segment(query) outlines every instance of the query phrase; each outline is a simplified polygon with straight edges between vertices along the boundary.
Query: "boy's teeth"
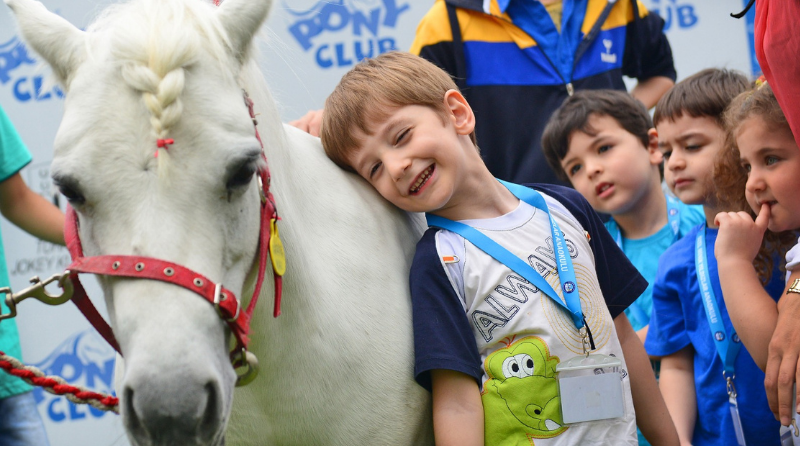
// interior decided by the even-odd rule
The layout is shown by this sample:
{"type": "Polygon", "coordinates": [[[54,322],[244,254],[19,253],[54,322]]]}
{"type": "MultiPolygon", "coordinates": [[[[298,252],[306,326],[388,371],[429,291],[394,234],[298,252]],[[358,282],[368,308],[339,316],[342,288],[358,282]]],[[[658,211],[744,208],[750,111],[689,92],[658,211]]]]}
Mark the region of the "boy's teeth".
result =
{"type": "Polygon", "coordinates": [[[411,192],[416,192],[423,183],[430,177],[431,171],[431,167],[429,166],[421,175],[411,188],[411,192]]]}

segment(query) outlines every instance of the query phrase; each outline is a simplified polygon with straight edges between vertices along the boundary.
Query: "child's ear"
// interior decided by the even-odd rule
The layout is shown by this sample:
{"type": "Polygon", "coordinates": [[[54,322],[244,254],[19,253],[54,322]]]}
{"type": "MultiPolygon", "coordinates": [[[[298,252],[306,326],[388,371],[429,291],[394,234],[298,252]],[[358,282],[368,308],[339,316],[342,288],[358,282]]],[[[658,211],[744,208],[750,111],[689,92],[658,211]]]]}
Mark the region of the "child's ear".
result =
{"type": "Polygon", "coordinates": [[[647,131],[648,139],[648,147],[647,149],[649,153],[651,165],[660,165],[663,161],[663,154],[659,151],[658,146],[658,134],[656,128],[652,128],[647,131]]]}
{"type": "Polygon", "coordinates": [[[475,117],[471,108],[466,100],[461,93],[452,89],[445,92],[444,99],[445,106],[450,113],[456,132],[461,135],[468,135],[473,132],[475,125],[475,117]]]}

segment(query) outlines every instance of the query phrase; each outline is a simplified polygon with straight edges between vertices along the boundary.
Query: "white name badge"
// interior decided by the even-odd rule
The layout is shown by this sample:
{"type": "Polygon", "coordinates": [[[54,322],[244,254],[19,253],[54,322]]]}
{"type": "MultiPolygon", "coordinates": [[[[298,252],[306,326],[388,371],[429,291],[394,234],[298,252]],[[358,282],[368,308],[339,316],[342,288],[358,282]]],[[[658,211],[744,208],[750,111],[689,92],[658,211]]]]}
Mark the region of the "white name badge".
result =
{"type": "Polygon", "coordinates": [[[562,417],[565,424],[619,418],[625,414],[622,378],[620,372],[621,361],[614,357],[602,355],[590,355],[573,358],[557,365],[556,370],[558,374],[560,395],[562,410],[562,417]]]}

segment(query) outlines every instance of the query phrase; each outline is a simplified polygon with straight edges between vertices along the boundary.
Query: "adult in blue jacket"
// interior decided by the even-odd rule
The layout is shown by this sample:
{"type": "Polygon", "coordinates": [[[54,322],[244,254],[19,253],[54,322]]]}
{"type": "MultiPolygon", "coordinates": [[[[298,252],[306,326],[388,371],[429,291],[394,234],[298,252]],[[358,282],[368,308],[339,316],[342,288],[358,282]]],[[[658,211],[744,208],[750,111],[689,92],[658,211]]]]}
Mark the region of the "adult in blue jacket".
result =
{"type": "Polygon", "coordinates": [[[477,141],[486,164],[495,177],[517,183],[541,182],[563,184],[550,169],[541,150],[541,135],[550,116],[572,92],[581,89],[626,89],[622,75],[639,80],[631,93],[650,109],[674,83],[676,76],[670,44],[663,32],[663,19],[647,10],[639,0],[438,0],[420,22],[411,51],[433,62],[455,77],[460,88],[475,112],[477,141]]]}

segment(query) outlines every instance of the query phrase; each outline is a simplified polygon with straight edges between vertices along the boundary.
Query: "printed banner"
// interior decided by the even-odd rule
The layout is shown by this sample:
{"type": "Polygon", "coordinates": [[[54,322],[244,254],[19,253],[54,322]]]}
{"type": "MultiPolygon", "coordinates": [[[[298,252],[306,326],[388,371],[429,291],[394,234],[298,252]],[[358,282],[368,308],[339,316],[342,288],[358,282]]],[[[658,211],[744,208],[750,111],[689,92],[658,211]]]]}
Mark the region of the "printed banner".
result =
{"type": "MultiPolygon", "coordinates": [[[[434,0],[275,0],[273,10],[263,33],[265,41],[259,45],[260,63],[286,122],[295,119],[312,109],[318,109],[343,74],[362,58],[397,49],[409,50],[418,23],[434,0]]],[[[51,186],[49,171],[54,138],[60,122],[64,93],[49,81],[48,71],[22,40],[8,8],[0,4],[0,103],[16,127],[35,159],[20,173],[34,191],[55,202],[60,199],[51,186]]],[[[711,66],[737,69],[749,74],[758,72],[752,49],[752,10],[748,20],[734,20],[728,14],[741,11],[747,0],[644,0],[645,5],[665,18],[665,28],[672,45],[679,79],[711,66]]],[[[17,320],[25,361],[75,383],[107,392],[113,392],[114,352],[91,328],[71,303],[53,308],[29,299],[20,306],[17,320]]],[[[66,400],[37,389],[35,395],[51,441],[54,445],[116,445],[128,443],[118,416],[83,405],[73,405],[66,400]]],[[[46,277],[63,269],[70,262],[66,249],[33,238],[1,218],[0,224],[12,288],[18,290],[28,285],[28,279],[35,275],[46,277]]],[[[45,6],[79,27],[85,27],[102,8],[114,0],[42,0],[45,6]]],[[[81,277],[101,313],[105,314],[101,291],[92,277],[81,277]]]]}

